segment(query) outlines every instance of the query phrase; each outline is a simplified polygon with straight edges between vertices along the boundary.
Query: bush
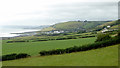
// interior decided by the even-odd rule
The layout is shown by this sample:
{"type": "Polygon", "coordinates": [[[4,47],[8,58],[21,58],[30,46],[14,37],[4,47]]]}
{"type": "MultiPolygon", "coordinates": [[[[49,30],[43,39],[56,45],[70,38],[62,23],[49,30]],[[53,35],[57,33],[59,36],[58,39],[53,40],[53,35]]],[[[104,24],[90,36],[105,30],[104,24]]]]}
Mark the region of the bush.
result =
{"type": "Polygon", "coordinates": [[[7,41],[7,43],[13,43],[15,41],[7,41]]]}
{"type": "Polygon", "coordinates": [[[90,35],[86,36],[81,36],[78,38],[84,38],[95,37],[95,35],[90,35]]]}
{"type": "Polygon", "coordinates": [[[112,38],[108,35],[110,34],[104,34],[100,33],[102,34],[98,34],[97,39],[95,42],[103,41],[111,39],[112,38]]]}
{"type": "Polygon", "coordinates": [[[17,55],[16,58],[16,59],[29,57],[30,55],[23,53],[21,53],[17,55]]]}
{"type": "Polygon", "coordinates": [[[14,53],[14,54],[3,55],[2,57],[2,61],[8,60],[12,60],[16,59],[16,55],[18,55],[14,53]]]}
{"type": "Polygon", "coordinates": [[[38,39],[40,40],[36,40],[39,41],[48,41],[48,39],[38,39]]]}
{"type": "Polygon", "coordinates": [[[12,54],[4,55],[2,57],[2,61],[11,60],[13,60],[23,58],[29,57],[30,55],[24,53],[18,54],[14,54],[16,53],[12,54]]]}
{"type": "Polygon", "coordinates": [[[11,43],[18,42],[30,42],[27,40],[28,41],[24,40],[14,40],[12,41],[7,41],[7,43],[11,43]]]}
{"type": "Polygon", "coordinates": [[[62,37],[58,37],[60,38],[56,38],[56,40],[66,40],[68,38],[62,37]]]}

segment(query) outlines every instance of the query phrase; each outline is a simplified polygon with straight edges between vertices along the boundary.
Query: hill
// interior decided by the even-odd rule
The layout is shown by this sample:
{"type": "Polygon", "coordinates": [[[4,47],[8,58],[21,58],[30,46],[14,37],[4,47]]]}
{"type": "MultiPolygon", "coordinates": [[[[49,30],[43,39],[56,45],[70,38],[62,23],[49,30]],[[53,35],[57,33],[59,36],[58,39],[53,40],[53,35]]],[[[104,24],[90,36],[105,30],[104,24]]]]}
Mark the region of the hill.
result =
{"type": "Polygon", "coordinates": [[[120,45],[114,45],[112,46],[111,46],[103,48],[91,50],[82,52],[79,52],[67,54],[58,55],[48,56],[41,57],[39,56],[33,57],[22,59],[10,61],[5,61],[2,63],[4,67],[5,66],[118,66],[118,46],[120,45]]]}
{"type": "Polygon", "coordinates": [[[74,32],[77,31],[84,31],[92,29],[97,26],[107,22],[108,21],[67,21],[69,22],[64,22],[53,25],[47,28],[45,28],[41,31],[46,31],[57,30],[70,31],[74,32]]]}
{"type": "Polygon", "coordinates": [[[113,21],[105,23],[101,25],[99,25],[94,29],[98,31],[99,31],[105,28],[107,28],[107,26],[110,26],[109,29],[118,29],[120,25],[120,20],[115,20],[117,21],[113,21]]]}

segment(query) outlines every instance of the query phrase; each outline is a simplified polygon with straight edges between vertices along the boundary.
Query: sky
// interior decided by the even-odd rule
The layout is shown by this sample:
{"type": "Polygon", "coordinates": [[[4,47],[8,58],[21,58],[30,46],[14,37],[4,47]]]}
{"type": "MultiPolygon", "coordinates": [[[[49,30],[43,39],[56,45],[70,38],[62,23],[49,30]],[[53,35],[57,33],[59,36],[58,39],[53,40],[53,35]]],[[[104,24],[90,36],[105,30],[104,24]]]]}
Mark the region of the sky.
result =
{"type": "Polygon", "coordinates": [[[54,25],[52,24],[68,21],[73,21],[82,20],[80,21],[86,20],[90,20],[94,21],[99,20],[116,20],[118,17],[118,1],[120,0],[0,0],[0,26],[3,25],[31,25],[29,26],[38,25],[54,25]]]}

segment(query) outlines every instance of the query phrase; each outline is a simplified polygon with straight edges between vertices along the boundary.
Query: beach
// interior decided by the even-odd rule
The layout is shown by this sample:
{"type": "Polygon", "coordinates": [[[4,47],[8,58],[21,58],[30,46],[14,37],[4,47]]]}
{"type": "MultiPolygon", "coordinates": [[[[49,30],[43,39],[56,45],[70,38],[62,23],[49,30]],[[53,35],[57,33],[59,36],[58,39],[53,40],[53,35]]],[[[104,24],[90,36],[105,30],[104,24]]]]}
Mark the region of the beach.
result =
{"type": "Polygon", "coordinates": [[[40,29],[31,29],[17,28],[9,27],[5,28],[7,27],[4,27],[0,28],[0,37],[12,37],[25,36],[33,34],[37,34],[34,32],[42,30],[40,29]]]}

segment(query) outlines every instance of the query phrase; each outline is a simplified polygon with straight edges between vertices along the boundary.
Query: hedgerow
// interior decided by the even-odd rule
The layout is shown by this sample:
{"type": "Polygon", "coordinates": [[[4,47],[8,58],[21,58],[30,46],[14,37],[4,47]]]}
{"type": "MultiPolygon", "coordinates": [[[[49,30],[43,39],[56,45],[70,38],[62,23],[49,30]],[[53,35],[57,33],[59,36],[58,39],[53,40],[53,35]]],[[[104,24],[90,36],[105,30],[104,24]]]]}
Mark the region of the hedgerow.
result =
{"type": "Polygon", "coordinates": [[[23,53],[18,54],[12,53],[14,54],[3,55],[2,57],[2,61],[13,60],[17,59],[30,57],[30,55],[23,53]]]}
{"type": "Polygon", "coordinates": [[[108,40],[97,42],[96,42],[92,44],[85,45],[81,46],[76,46],[64,49],[58,49],[54,50],[44,51],[39,52],[39,53],[41,56],[52,55],[59,54],[70,53],[74,52],[85,51],[93,49],[101,48],[104,47],[109,46],[120,43],[120,38],[116,37],[115,38],[108,40]]]}
{"type": "Polygon", "coordinates": [[[7,43],[11,43],[18,42],[29,42],[29,40],[15,40],[13,41],[7,41],[7,43]]]}

